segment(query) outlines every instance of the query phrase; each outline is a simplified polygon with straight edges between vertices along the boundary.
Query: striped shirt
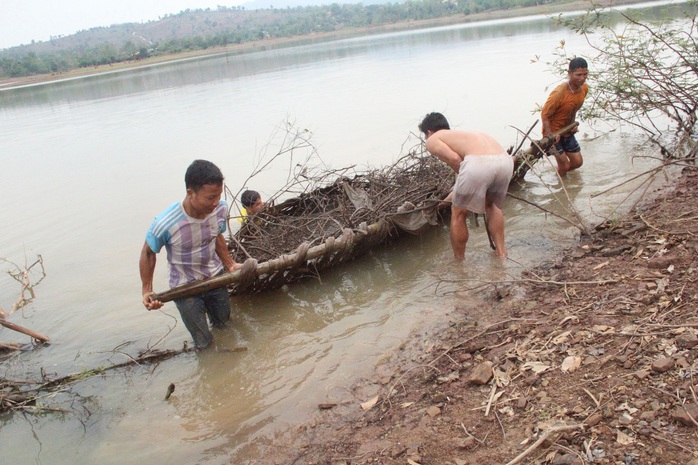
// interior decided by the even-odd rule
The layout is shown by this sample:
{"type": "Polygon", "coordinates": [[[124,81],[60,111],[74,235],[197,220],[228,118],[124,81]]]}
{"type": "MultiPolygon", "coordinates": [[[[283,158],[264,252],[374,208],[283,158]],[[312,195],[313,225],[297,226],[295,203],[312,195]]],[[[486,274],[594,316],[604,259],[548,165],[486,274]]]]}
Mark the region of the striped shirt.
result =
{"type": "Polygon", "coordinates": [[[221,201],[216,209],[204,219],[193,218],[186,214],[181,200],[169,206],[166,210],[156,217],[146,235],[146,241],[153,252],[158,253],[165,245],[169,267],[169,284],[171,288],[217,275],[223,270],[223,265],[215,250],[217,236],[227,230],[227,210],[228,206],[225,201],[221,201]]]}

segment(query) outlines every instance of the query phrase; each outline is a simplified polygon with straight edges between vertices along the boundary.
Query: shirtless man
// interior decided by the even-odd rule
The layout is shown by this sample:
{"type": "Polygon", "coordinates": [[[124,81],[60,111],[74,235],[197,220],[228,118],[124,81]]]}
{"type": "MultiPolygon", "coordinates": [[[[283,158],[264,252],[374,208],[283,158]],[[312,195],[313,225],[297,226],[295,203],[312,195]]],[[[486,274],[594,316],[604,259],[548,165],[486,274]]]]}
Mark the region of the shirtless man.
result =
{"type": "MultiPolygon", "coordinates": [[[[589,90],[586,81],[588,74],[588,63],[582,58],[575,58],[570,61],[568,68],[568,77],[567,81],[559,85],[552,91],[543,107],[541,114],[543,136],[547,136],[574,122],[578,111],[581,107],[589,90]]],[[[557,137],[555,148],[557,153],[555,155],[558,166],[557,170],[560,176],[565,176],[568,171],[574,170],[582,166],[583,160],[580,147],[573,133],[569,133],[557,137]]]]}
{"type": "Polygon", "coordinates": [[[472,131],[451,130],[447,119],[440,113],[431,113],[426,115],[418,128],[426,137],[426,148],[428,152],[451,167],[458,174],[452,193],[444,200],[452,200],[452,211],[450,233],[451,244],[456,260],[463,260],[469,235],[466,220],[469,211],[476,213],[486,213],[486,222],[498,257],[506,258],[506,250],[504,238],[504,220],[501,208],[513,173],[513,159],[495,139],[485,133],[472,131]]]}

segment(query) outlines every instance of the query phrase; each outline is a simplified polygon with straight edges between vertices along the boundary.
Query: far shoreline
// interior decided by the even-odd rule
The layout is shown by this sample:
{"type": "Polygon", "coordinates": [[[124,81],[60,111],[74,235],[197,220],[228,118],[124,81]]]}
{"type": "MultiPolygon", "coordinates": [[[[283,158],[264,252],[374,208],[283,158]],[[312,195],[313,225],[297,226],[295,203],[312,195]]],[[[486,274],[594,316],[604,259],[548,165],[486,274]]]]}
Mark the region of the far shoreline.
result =
{"type": "MultiPolygon", "coordinates": [[[[0,79],[0,92],[4,90],[84,78],[98,75],[114,73],[182,61],[227,54],[232,52],[239,53],[247,53],[270,48],[289,47],[306,43],[310,41],[328,41],[352,37],[367,36],[379,34],[444,26],[482,22],[493,20],[517,18],[586,10],[591,6],[591,2],[586,0],[573,0],[567,3],[498,10],[468,15],[459,14],[445,17],[418,21],[409,21],[320,33],[316,33],[299,36],[266,39],[207,49],[155,56],[143,60],[122,62],[86,68],[77,68],[66,72],[35,75],[4,79],[0,79]]],[[[649,3],[645,0],[602,0],[598,5],[602,7],[649,3]]]]}

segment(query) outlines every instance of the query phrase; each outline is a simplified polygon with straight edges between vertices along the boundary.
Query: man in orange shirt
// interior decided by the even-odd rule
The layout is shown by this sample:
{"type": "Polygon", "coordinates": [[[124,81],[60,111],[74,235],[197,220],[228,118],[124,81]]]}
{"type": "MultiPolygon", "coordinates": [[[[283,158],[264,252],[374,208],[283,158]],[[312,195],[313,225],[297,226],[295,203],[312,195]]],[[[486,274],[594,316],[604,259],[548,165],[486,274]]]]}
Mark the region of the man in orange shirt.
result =
{"type": "MultiPolygon", "coordinates": [[[[578,111],[581,107],[588,92],[588,87],[585,82],[588,76],[588,64],[583,58],[575,58],[570,61],[568,69],[568,80],[555,88],[550,94],[542,109],[541,118],[543,126],[542,132],[545,137],[574,122],[578,111]]],[[[567,172],[581,167],[583,163],[580,147],[573,133],[558,136],[555,147],[556,151],[555,155],[558,166],[557,170],[560,176],[565,176],[567,172]]]]}

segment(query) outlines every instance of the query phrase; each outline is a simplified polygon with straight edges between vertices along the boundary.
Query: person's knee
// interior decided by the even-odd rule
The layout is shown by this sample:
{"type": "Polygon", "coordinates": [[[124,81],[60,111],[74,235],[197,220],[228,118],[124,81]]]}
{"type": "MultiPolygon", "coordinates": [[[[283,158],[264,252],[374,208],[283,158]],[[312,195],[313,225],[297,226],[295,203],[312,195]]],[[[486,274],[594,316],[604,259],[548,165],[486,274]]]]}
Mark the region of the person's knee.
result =
{"type": "Polygon", "coordinates": [[[501,208],[493,201],[487,201],[485,207],[485,212],[488,218],[492,217],[503,216],[503,212],[501,208]]]}
{"type": "Polygon", "coordinates": [[[183,322],[193,339],[196,349],[202,349],[207,347],[211,344],[213,337],[209,330],[206,315],[206,306],[203,299],[198,296],[180,299],[176,299],[174,302],[179,311],[183,322]]]}
{"type": "Polygon", "coordinates": [[[569,153],[567,159],[568,159],[568,163],[567,170],[573,170],[578,168],[582,166],[583,162],[583,160],[582,156],[580,152],[575,152],[577,153],[569,153]]]}
{"type": "Polygon", "coordinates": [[[222,287],[208,292],[206,295],[206,303],[208,316],[212,326],[217,327],[224,326],[229,321],[231,314],[230,299],[226,288],[222,287]]]}

